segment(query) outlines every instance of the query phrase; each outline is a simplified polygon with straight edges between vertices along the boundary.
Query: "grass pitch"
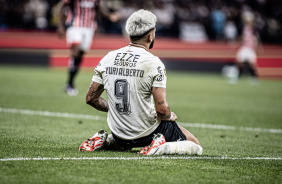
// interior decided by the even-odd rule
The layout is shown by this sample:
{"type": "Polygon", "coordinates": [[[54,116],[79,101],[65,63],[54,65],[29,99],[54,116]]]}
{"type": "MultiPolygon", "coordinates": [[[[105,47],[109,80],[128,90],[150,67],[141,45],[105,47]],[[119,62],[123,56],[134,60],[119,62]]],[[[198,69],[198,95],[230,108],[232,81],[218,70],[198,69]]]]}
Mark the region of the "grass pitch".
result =
{"type": "Polygon", "coordinates": [[[68,97],[63,90],[66,78],[66,71],[42,68],[14,67],[0,66],[0,141],[1,149],[0,156],[1,162],[0,179],[1,183],[144,183],[273,183],[281,183],[282,179],[282,114],[282,82],[277,80],[261,80],[259,85],[255,86],[250,85],[248,78],[244,78],[236,85],[230,85],[219,75],[180,73],[168,72],[167,97],[172,110],[178,115],[179,122],[199,139],[204,149],[203,155],[199,157],[171,155],[165,158],[157,157],[145,157],[148,159],[138,159],[137,153],[140,149],[134,149],[127,152],[114,152],[104,151],[89,153],[78,152],[78,146],[85,140],[101,129],[109,130],[106,121],[106,113],[99,112],[85,104],[85,95],[90,83],[93,73],[89,71],[81,71],[76,81],[80,94],[75,97],[68,97]],[[76,114],[73,118],[62,117],[63,113],[76,114]],[[96,116],[97,120],[85,118],[80,114],[96,116]]]}

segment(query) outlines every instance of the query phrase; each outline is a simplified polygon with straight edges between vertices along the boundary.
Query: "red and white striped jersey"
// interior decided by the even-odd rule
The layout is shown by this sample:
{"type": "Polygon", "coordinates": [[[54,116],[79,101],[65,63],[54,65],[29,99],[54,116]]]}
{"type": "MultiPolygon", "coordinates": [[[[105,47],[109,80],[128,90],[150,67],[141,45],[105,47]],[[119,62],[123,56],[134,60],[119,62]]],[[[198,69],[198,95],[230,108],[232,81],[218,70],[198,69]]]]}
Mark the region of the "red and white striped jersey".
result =
{"type": "Polygon", "coordinates": [[[245,46],[254,50],[256,49],[257,45],[257,39],[255,35],[252,27],[250,26],[245,26],[243,32],[243,46],[245,46]]]}
{"type": "Polygon", "coordinates": [[[68,8],[66,23],[71,26],[76,27],[96,28],[96,23],[95,19],[96,13],[96,7],[98,6],[99,0],[62,0],[65,2],[63,3],[69,4],[69,10],[68,8]]]}

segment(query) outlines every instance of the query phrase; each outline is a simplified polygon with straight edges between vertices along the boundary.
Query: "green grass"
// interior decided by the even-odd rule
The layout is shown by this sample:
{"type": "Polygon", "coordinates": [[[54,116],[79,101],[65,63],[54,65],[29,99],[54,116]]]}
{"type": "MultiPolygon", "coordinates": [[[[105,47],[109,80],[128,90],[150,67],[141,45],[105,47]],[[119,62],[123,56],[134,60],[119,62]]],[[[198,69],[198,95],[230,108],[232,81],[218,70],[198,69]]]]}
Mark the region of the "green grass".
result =
{"type": "MultiPolygon", "coordinates": [[[[1,148],[0,159],[11,158],[35,158],[39,157],[62,158],[61,160],[42,160],[0,161],[0,183],[156,183],[277,183],[282,183],[282,160],[245,160],[237,158],[258,157],[282,158],[282,134],[259,131],[247,131],[238,127],[249,127],[265,129],[282,129],[282,82],[278,80],[261,80],[259,85],[255,86],[250,85],[248,78],[244,78],[236,85],[229,85],[221,76],[208,74],[178,73],[168,71],[167,97],[171,108],[178,115],[179,123],[194,123],[233,126],[239,129],[232,130],[190,127],[185,127],[197,137],[203,146],[204,152],[200,158],[213,157],[215,159],[162,159],[140,160],[69,160],[63,158],[97,157],[137,157],[138,148],[125,152],[116,152],[104,151],[89,153],[78,152],[78,146],[97,131],[101,129],[109,130],[106,120],[92,120],[42,116],[14,113],[0,112],[0,142],[1,148]],[[220,157],[236,158],[237,159],[218,159],[220,157]]],[[[0,66],[0,108],[24,109],[55,112],[94,115],[106,118],[106,114],[98,111],[85,104],[85,95],[92,77],[92,72],[81,71],[76,81],[80,94],[75,97],[68,97],[63,90],[66,78],[66,71],[42,68],[14,67],[0,66]]]]}

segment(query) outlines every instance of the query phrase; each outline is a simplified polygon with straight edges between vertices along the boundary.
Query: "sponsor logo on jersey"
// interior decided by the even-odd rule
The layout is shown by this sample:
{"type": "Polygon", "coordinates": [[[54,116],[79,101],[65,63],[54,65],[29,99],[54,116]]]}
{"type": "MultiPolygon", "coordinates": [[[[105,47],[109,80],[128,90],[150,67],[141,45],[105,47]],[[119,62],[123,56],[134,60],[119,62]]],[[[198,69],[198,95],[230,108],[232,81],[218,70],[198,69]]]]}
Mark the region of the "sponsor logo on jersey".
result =
{"type": "Polygon", "coordinates": [[[117,53],[116,57],[115,58],[114,65],[117,66],[121,66],[136,67],[136,63],[137,63],[140,57],[140,55],[136,55],[129,53],[117,53]]]}
{"type": "Polygon", "coordinates": [[[164,80],[165,76],[165,71],[161,69],[160,65],[157,69],[159,74],[156,78],[156,80],[160,82],[164,80]]]}

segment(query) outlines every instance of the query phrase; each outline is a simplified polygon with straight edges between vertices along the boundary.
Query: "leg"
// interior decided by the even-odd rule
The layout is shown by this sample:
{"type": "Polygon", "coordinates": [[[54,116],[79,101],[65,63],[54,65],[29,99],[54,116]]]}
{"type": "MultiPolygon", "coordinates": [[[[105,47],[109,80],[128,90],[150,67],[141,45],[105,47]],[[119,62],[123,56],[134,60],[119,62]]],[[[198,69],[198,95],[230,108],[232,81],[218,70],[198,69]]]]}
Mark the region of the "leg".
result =
{"type": "Polygon", "coordinates": [[[162,134],[158,134],[154,136],[152,143],[148,146],[142,149],[138,154],[139,155],[162,155],[169,154],[188,155],[202,155],[202,151],[203,151],[202,147],[194,142],[187,140],[183,141],[171,142],[167,142],[162,134]]]}
{"type": "Polygon", "coordinates": [[[251,76],[252,76],[251,79],[251,81],[250,81],[252,85],[258,85],[259,83],[258,79],[257,66],[255,62],[251,62],[249,63],[248,63],[251,76]]]}
{"type": "MultiPolygon", "coordinates": [[[[203,150],[200,144],[200,143],[194,135],[187,130],[181,126],[176,124],[175,122],[171,123],[167,122],[163,122],[164,124],[164,133],[170,142],[166,142],[166,140],[163,134],[159,133],[153,137],[153,140],[151,144],[142,149],[139,153],[139,155],[158,155],[169,154],[190,155],[202,155],[203,150]],[[183,139],[184,137],[182,136],[186,136],[186,140],[182,141],[176,141],[180,138],[183,139]],[[185,135],[180,135],[179,132],[180,131],[185,135]],[[165,125],[170,125],[166,127],[165,125]],[[167,131],[168,129],[172,131],[167,131]],[[172,139],[170,138],[175,137],[172,139]],[[175,135],[173,136],[170,135],[175,135]]],[[[158,131],[161,132],[163,131],[158,131]]]]}
{"type": "Polygon", "coordinates": [[[89,152],[101,150],[106,150],[121,151],[125,151],[126,149],[120,146],[114,139],[112,135],[113,134],[108,135],[107,131],[101,130],[96,133],[90,138],[86,140],[80,145],[79,150],[80,151],[87,151],[89,152]]]}
{"type": "Polygon", "coordinates": [[[194,142],[186,140],[187,141],[171,142],[167,142],[163,145],[160,146],[163,146],[163,149],[159,149],[160,151],[163,150],[163,152],[159,152],[159,153],[164,154],[170,154],[187,155],[202,155],[202,151],[203,151],[202,147],[199,145],[194,143],[194,142]]]}
{"type": "Polygon", "coordinates": [[[203,150],[200,143],[196,137],[194,135],[184,128],[182,126],[178,125],[178,126],[183,133],[186,137],[187,140],[185,141],[171,142],[167,142],[165,146],[164,144],[164,153],[169,154],[178,154],[183,155],[181,154],[196,155],[202,155],[202,152],[203,150]]]}
{"type": "Polygon", "coordinates": [[[188,141],[191,141],[195,143],[196,144],[201,146],[200,142],[198,140],[194,135],[184,128],[182,126],[178,125],[178,126],[182,132],[183,132],[186,137],[188,141]]]}
{"type": "Polygon", "coordinates": [[[68,86],[74,88],[74,79],[76,75],[78,72],[82,59],[84,52],[80,50],[80,46],[78,45],[73,45],[71,49],[71,57],[69,63],[68,80],[68,86]]]}
{"type": "Polygon", "coordinates": [[[68,75],[67,85],[65,89],[69,96],[75,96],[78,94],[78,90],[76,88],[75,90],[74,81],[76,75],[77,75],[81,62],[84,52],[80,50],[79,46],[77,45],[73,45],[71,51],[71,57],[69,62],[68,75]]]}
{"type": "Polygon", "coordinates": [[[252,77],[257,78],[258,78],[257,69],[257,67],[255,63],[250,63],[249,61],[248,65],[249,65],[250,72],[252,76],[252,77]]]}
{"type": "Polygon", "coordinates": [[[113,137],[113,136],[114,135],[110,134],[107,139],[106,142],[107,143],[103,146],[103,150],[107,150],[118,151],[124,151],[128,150],[118,144],[113,137]]]}
{"type": "Polygon", "coordinates": [[[107,131],[101,130],[100,130],[90,138],[86,140],[80,145],[79,150],[80,151],[86,151],[90,152],[102,149],[104,146],[106,142],[108,136],[107,131]]]}
{"type": "Polygon", "coordinates": [[[238,77],[239,79],[242,75],[244,71],[244,63],[240,62],[236,62],[237,68],[238,66],[239,73],[238,77]]]}

